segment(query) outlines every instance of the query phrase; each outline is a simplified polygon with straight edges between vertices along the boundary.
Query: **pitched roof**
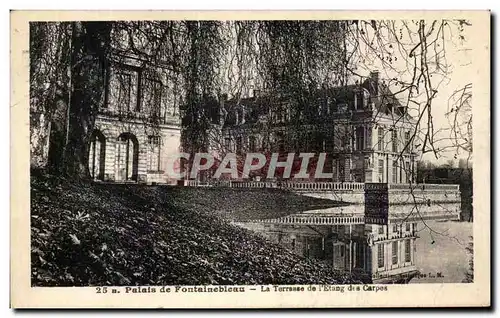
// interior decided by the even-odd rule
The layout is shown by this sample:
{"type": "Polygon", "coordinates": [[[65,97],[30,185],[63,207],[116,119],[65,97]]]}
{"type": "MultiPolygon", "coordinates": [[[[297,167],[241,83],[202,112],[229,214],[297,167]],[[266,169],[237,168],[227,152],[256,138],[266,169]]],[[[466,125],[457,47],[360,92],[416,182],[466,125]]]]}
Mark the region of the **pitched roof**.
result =
{"type": "Polygon", "coordinates": [[[328,101],[331,103],[333,98],[334,107],[343,104],[347,104],[348,108],[354,108],[355,93],[365,91],[369,99],[369,103],[373,103],[373,110],[386,113],[390,104],[395,110],[402,106],[399,101],[386,84],[378,82],[378,87],[374,87],[372,78],[368,78],[362,84],[353,84],[328,88],[321,88],[317,89],[311,93],[306,91],[302,95],[298,94],[286,96],[280,96],[273,92],[265,93],[260,93],[256,96],[246,98],[236,99],[235,98],[225,101],[224,108],[228,115],[225,126],[233,126],[236,122],[236,112],[240,117],[245,111],[245,123],[250,124],[256,123],[260,118],[269,114],[270,108],[278,109],[282,106],[285,111],[291,100],[304,100],[305,110],[309,109],[312,112],[316,112],[320,104],[328,101]],[[377,96],[373,96],[376,90],[378,92],[377,96]]]}

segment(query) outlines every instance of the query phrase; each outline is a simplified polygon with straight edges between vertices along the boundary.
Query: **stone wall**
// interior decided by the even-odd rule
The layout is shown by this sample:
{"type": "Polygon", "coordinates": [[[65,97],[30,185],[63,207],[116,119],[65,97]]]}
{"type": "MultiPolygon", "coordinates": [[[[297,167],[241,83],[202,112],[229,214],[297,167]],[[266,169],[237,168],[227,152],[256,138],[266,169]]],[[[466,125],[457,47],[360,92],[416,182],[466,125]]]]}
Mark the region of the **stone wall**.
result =
{"type": "MultiPolygon", "coordinates": [[[[165,173],[165,169],[169,155],[174,154],[179,152],[180,142],[180,130],[178,127],[165,125],[151,126],[139,121],[131,121],[123,122],[113,118],[101,117],[96,120],[95,130],[101,135],[104,140],[103,145],[100,151],[104,151],[104,158],[105,162],[99,164],[104,168],[104,172],[102,176],[103,181],[129,181],[119,175],[119,170],[123,165],[119,165],[119,137],[125,137],[131,140],[130,147],[132,147],[129,165],[137,175],[133,175],[136,180],[129,180],[144,183],[175,183],[175,180],[165,173]],[[149,136],[158,136],[161,141],[159,148],[153,149],[150,143],[149,136]],[[159,165],[155,165],[154,170],[150,165],[151,156],[158,156],[155,160],[159,160],[159,165]]],[[[89,165],[92,165],[92,151],[89,165]]],[[[98,179],[97,174],[94,178],[98,179]]]]}

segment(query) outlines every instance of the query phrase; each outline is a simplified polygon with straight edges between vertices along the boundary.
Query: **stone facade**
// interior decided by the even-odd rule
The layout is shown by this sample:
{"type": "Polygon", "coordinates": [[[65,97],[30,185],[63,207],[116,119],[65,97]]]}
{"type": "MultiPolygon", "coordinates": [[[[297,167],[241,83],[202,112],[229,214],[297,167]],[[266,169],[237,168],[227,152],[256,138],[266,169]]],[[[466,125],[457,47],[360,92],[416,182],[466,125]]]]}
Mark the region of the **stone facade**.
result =
{"type": "Polygon", "coordinates": [[[404,222],[406,223],[396,223],[389,225],[367,225],[369,253],[365,269],[367,273],[371,274],[374,283],[380,283],[390,281],[394,282],[398,280],[403,281],[411,279],[417,272],[415,256],[415,243],[416,237],[415,232],[417,225],[416,223],[404,222]]]}
{"type": "Polygon", "coordinates": [[[361,84],[318,90],[317,97],[305,109],[295,111],[283,98],[274,98],[261,93],[239,101],[224,101],[223,108],[228,112],[227,119],[222,128],[222,134],[226,148],[231,152],[241,153],[250,152],[303,152],[328,153],[324,172],[333,172],[333,182],[364,182],[407,183],[414,180],[415,160],[417,153],[414,144],[415,121],[384,84],[379,83],[378,72],[372,72],[371,76],[361,84]]]}
{"type": "Polygon", "coordinates": [[[172,85],[161,78],[151,79],[146,76],[146,68],[138,66],[132,58],[118,63],[110,63],[105,102],[97,116],[89,156],[89,169],[92,177],[96,180],[122,182],[157,183],[173,183],[177,182],[166,174],[165,169],[170,154],[178,154],[180,147],[180,128],[179,111],[172,85]]]}
{"type": "Polygon", "coordinates": [[[100,116],[97,121],[95,127],[94,140],[91,145],[89,160],[89,167],[92,177],[97,180],[124,182],[128,181],[135,182],[158,183],[175,183],[174,179],[169,178],[165,173],[164,168],[167,163],[168,155],[177,153],[180,145],[180,131],[178,127],[165,125],[158,126],[153,128],[141,122],[128,121],[120,122],[116,118],[100,116]]]}
{"type": "Polygon", "coordinates": [[[407,222],[388,225],[366,224],[338,225],[315,225],[311,226],[282,224],[269,224],[245,222],[238,225],[257,232],[273,242],[301,256],[318,259],[333,266],[336,270],[347,271],[361,271],[367,274],[374,283],[403,282],[408,281],[418,273],[415,252],[416,254],[415,242],[418,237],[414,234],[418,224],[407,222]]]}

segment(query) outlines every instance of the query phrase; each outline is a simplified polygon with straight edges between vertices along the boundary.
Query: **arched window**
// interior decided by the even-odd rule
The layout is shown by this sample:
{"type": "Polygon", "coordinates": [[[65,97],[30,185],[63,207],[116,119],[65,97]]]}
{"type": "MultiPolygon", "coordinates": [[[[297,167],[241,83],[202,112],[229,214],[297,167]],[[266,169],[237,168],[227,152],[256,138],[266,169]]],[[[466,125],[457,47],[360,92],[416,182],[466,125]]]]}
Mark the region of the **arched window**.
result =
{"type": "Polygon", "coordinates": [[[138,162],[139,146],[137,138],[133,134],[129,133],[123,133],[117,138],[116,157],[116,161],[115,180],[120,181],[137,181],[138,173],[138,162]]]}

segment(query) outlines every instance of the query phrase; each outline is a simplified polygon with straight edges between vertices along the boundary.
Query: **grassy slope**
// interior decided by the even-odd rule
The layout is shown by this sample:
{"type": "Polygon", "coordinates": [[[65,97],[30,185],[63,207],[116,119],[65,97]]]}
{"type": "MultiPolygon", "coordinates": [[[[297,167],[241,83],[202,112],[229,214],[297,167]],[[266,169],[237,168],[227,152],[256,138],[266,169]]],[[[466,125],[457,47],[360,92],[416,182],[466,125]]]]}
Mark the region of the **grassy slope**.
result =
{"type": "MultiPolygon", "coordinates": [[[[31,182],[32,286],[135,285],[252,284],[325,284],[350,283],[353,279],[311,260],[305,260],[243,229],[233,226],[219,216],[217,211],[228,208],[228,203],[247,202],[232,217],[236,219],[246,219],[251,201],[240,193],[233,196],[229,195],[217,201],[217,192],[197,190],[190,193],[188,189],[117,185],[79,184],[40,175],[33,175],[31,182]]],[[[307,203],[301,199],[295,198],[291,207],[284,206],[280,213],[293,210],[307,203]]],[[[255,192],[253,197],[265,199],[268,194],[255,192]]],[[[270,209],[263,208],[264,216],[271,217],[270,209]]],[[[326,203],[313,200],[313,205],[326,203]]]]}

